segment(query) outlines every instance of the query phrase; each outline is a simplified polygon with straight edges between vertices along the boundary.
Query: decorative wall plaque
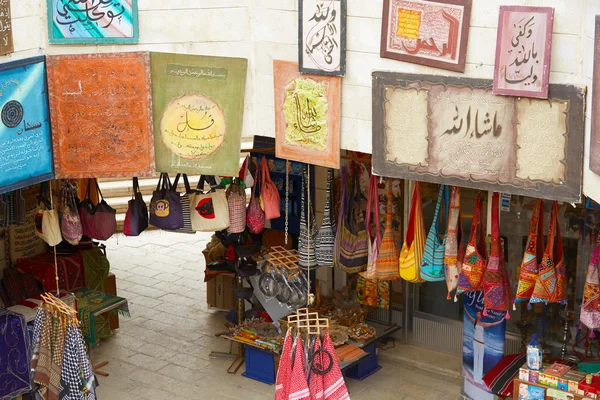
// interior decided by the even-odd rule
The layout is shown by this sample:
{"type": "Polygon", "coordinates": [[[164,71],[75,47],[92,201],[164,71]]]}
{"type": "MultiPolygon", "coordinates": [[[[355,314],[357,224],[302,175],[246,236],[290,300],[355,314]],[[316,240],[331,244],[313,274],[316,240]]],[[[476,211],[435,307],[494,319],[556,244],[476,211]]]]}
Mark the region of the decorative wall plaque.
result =
{"type": "Polygon", "coordinates": [[[596,16],[595,21],[594,57],[593,77],[592,96],[591,127],[590,150],[590,157],[589,166],[592,171],[600,176],[600,16],[596,16]]]}
{"type": "Polygon", "coordinates": [[[299,40],[298,54],[299,58],[299,72],[304,73],[310,73],[327,75],[344,76],[346,67],[346,16],[347,0],[300,0],[298,7],[299,11],[298,16],[299,40]]]}
{"type": "Polygon", "coordinates": [[[15,52],[14,51],[12,28],[11,9],[10,4],[10,0],[0,0],[0,55],[4,55],[15,52]]]}
{"type": "Polygon", "coordinates": [[[382,57],[420,64],[464,73],[465,67],[471,8],[471,0],[439,0],[435,1],[415,0],[384,0],[380,55],[382,57]]]}
{"type": "Polygon", "coordinates": [[[139,39],[138,26],[138,0],[47,0],[48,20],[48,35],[50,44],[97,44],[120,43],[137,43],[139,39]]]}
{"type": "Polygon", "coordinates": [[[340,128],[341,106],[341,78],[332,76],[299,74],[297,63],[273,60],[274,71],[276,139],[276,156],[279,158],[339,169],[340,163],[340,128]]]}
{"type": "Polygon", "coordinates": [[[554,14],[554,8],[548,7],[501,6],[498,27],[493,92],[495,94],[539,98],[547,98],[550,72],[550,60],[552,45],[552,34],[554,14]]]}
{"type": "Polygon", "coordinates": [[[581,192],[584,131],[585,89],[571,85],[550,85],[548,100],[496,96],[491,93],[492,81],[487,80],[379,72],[373,72],[373,172],[378,175],[454,185],[573,202],[581,201],[581,192]]]}
{"type": "Polygon", "coordinates": [[[3,64],[0,65],[0,194],[52,179],[54,175],[47,91],[45,57],[37,57],[3,64]]]}
{"type": "Polygon", "coordinates": [[[157,169],[161,172],[184,173],[194,173],[212,175],[233,176],[238,174],[240,166],[240,153],[247,68],[247,59],[162,53],[151,53],[155,142],[157,169]]]}
{"type": "Polygon", "coordinates": [[[48,81],[51,104],[55,168],[57,178],[77,178],[149,176],[155,174],[149,53],[118,53],[48,56],[48,81]]]}

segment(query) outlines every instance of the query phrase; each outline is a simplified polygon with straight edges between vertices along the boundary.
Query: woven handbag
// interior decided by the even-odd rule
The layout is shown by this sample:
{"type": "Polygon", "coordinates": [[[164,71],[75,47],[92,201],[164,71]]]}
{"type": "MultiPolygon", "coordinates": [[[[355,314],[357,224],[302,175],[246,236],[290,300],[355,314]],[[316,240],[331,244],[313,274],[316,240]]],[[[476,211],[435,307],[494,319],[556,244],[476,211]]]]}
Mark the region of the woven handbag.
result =
{"type": "Polygon", "coordinates": [[[259,184],[261,174],[260,173],[260,165],[257,164],[256,174],[256,178],[253,186],[249,205],[248,206],[246,214],[246,222],[250,233],[257,234],[263,231],[265,224],[265,215],[260,205],[260,203],[256,195],[256,189],[259,184]]]}
{"type": "Polygon", "coordinates": [[[229,216],[230,224],[227,230],[231,233],[240,233],[246,230],[246,193],[241,184],[239,178],[235,178],[226,191],[227,200],[229,209],[229,216]]]}
{"type": "Polygon", "coordinates": [[[406,238],[401,250],[399,260],[399,266],[401,278],[413,283],[419,283],[423,281],[420,275],[420,267],[422,260],[425,242],[422,204],[420,184],[417,180],[415,184],[412,199],[407,231],[406,238]]]}
{"type": "Polygon", "coordinates": [[[318,266],[333,267],[333,255],[335,243],[335,223],[332,217],[332,203],[333,177],[334,173],[333,169],[328,169],[328,174],[326,198],[323,219],[316,238],[315,249],[318,266]]]}
{"type": "Polygon", "coordinates": [[[510,318],[508,312],[511,301],[511,293],[507,270],[506,271],[499,226],[499,193],[494,192],[492,198],[492,204],[491,215],[492,219],[491,248],[486,270],[484,274],[482,284],[484,295],[484,316],[487,316],[488,310],[493,310],[501,312],[506,312],[506,319],[510,318]]]}
{"type": "Polygon", "coordinates": [[[308,167],[306,164],[303,168],[301,190],[301,208],[300,223],[298,241],[298,253],[299,257],[298,261],[298,265],[305,268],[310,266],[317,267],[316,243],[317,237],[316,222],[312,201],[309,208],[307,204],[309,198],[306,195],[308,191],[308,167]],[[307,213],[310,215],[310,229],[309,231],[307,213]],[[306,210],[308,207],[308,213],[306,210]]]}
{"type": "Polygon", "coordinates": [[[548,240],[540,266],[539,272],[530,302],[531,304],[540,303],[552,303],[567,304],[567,293],[566,270],[564,262],[564,256],[561,236],[559,222],[558,203],[554,200],[553,204],[548,233],[548,240]]]}
{"type": "Polygon", "coordinates": [[[470,237],[465,253],[461,270],[458,281],[456,295],[469,291],[476,291],[481,289],[482,282],[484,273],[487,266],[487,251],[485,239],[485,232],[483,220],[481,222],[483,210],[482,205],[481,196],[478,192],[472,222],[470,237]],[[479,240],[477,233],[479,229],[479,240]]]}
{"type": "Polygon", "coordinates": [[[182,194],[180,194],[181,202],[180,201],[183,218],[183,227],[172,231],[173,232],[188,234],[194,234],[197,232],[193,230],[191,219],[191,197],[198,191],[191,189],[188,178],[187,174],[177,174],[173,184],[172,191],[176,191],[179,181],[181,175],[183,175],[183,179],[185,188],[185,192],[182,194]]]}
{"type": "Polygon", "coordinates": [[[460,271],[459,267],[462,263],[459,252],[459,244],[462,240],[462,226],[460,210],[460,187],[453,187],[451,192],[448,219],[448,223],[444,256],[444,271],[448,293],[447,300],[451,299],[451,292],[456,289],[460,271]],[[459,263],[459,258],[461,262],[459,263]]]}
{"type": "MultiPolygon", "coordinates": [[[[386,212],[386,222],[385,229],[377,257],[376,268],[376,278],[380,280],[395,280],[400,278],[399,263],[400,253],[396,242],[392,224],[392,213],[393,209],[392,194],[392,179],[388,179],[387,207],[386,212]]],[[[374,196],[378,199],[376,184],[374,196]]],[[[380,222],[378,218],[375,222],[379,225],[380,222]]],[[[378,203],[374,206],[378,209],[378,203]]]]}
{"type": "Polygon", "coordinates": [[[518,283],[514,303],[524,302],[528,302],[532,296],[539,272],[540,264],[542,260],[544,249],[544,238],[543,217],[541,218],[543,210],[543,200],[539,199],[535,202],[529,227],[529,231],[527,239],[526,246],[520,268],[518,283]]]}
{"type": "Polygon", "coordinates": [[[448,212],[449,204],[448,187],[445,185],[440,185],[438,192],[438,196],[432,224],[426,240],[423,257],[420,270],[421,277],[424,281],[435,282],[445,281],[444,270],[444,259],[445,253],[446,237],[441,238],[439,232],[439,228],[440,210],[443,200],[445,200],[445,211],[446,215],[445,220],[448,220],[448,212]]]}
{"type": "Polygon", "coordinates": [[[338,218],[338,226],[336,238],[336,266],[348,273],[355,273],[360,272],[366,269],[368,261],[368,239],[364,221],[360,209],[360,185],[358,180],[358,174],[354,174],[350,196],[346,194],[345,176],[347,172],[347,168],[342,168],[343,181],[342,186],[342,200],[343,204],[340,208],[340,214],[338,218]],[[355,206],[358,202],[355,222],[355,206]]]}
{"type": "Polygon", "coordinates": [[[376,267],[379,249],[382,239],[380,219],[378,195],[377,190],[377,176],[371,175],[369,183],[369,190],[367,198],[366,225],[368,249],[368,259],[366,271],[359,273],[368,280],[375,279],[376,275],[376,267]],[[375,235],[372,234],[372,225],[375,226],[375,235]],[[371,222],[371,214],[373,214],[373,224],[371,222]]]}
{"type": "Polygon", "coordinates": [[[280,195],[275,183],[271,180],[269,171],[267,166],[266,157],[262,157],[261,179],[261,197],[264,208],[265,218],[269,220],[275,219],[280,217],[281,213],[280,195]]]}
{"type": "Polygon", "coordinates": [[[600,245],[598,242],[594,249],[587,272],[586,282],[584,288],[583,295],[583,299],[580,316],[580,321],[590,329],[600,329],[600,281],[599,277],[598,264],[600,257],[600,245]]]}

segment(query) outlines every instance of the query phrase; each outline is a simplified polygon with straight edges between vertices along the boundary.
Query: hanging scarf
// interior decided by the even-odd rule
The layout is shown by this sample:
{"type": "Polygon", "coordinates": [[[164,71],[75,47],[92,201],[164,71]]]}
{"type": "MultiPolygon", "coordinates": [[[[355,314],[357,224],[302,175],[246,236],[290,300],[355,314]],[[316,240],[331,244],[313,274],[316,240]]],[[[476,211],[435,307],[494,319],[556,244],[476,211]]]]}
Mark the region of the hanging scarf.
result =
{"type": "Polygon", "coordinates": [[[291,336],[291,329],[288,329],[285,339],[280,359],[276,380],[275,400],[288,400],[290,378],[292,369],[291,360],[292,344],[293,340],[291,336]]]}
{"type": "Polygon", "coordinates": [[[519,274],[519,279],[515,297],[515,303],[524,302],[529,302],[533,292],[539,272],[539,268],[543,255],[543,243],[544,239],[543,224],[543,200],[539,199],[535,202],[530,223],[528,236],[519,274]]]}
{"type": "Polygon", "coordinates": [[[311,364],[309,389],[312,400],[322,400],[324,397],[324,386],[323,375],[315,372],[315,368],[320,370],[329,366],[325,364],[330,360],[325,360],[326,358],[321,350],[321,341],[319,336],[317,336],[313,349],[313,359],[311,364]]]}
{"type": "Polygon", "coordinates": [[[335,348],[327,330],[325,334],[323,342],[323,347],[327,352],[333,356],[332,359],[333,363],[329,372],[325,374],[323,378],[324,386],[324,400],[345,400],[350,399],[346,385],[336,356],[335,355],[335,348]]]}
{"type": "Polygon", "coordinates": [[[289,393],[288,400],[309,400],[311,398],[306,376],[305,367],[306,364],[303,346],[301,337],[297,336],[295,342],[294,360],[289,381],[289,393]]]}

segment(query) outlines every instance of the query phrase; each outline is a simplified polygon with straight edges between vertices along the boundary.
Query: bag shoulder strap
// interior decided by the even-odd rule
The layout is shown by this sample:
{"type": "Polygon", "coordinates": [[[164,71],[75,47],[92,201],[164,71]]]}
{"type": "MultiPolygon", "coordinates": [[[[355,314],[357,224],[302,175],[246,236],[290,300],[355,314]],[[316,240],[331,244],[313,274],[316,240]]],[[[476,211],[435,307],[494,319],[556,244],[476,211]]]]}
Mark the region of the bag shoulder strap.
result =
{"type": "Polygon", "coordinates": [[[546,250],[550,256],[552,254],[552,258],[555,264],[562,260],[563,256],[563,249],[562,240],[560,232],[559,215],[558,206],[558,202],[554,201],[553,203],[548,236],[548,246],[546,250]]]}
{"type": "Polygon", "coordinates": [[[499,192],[494,192],[492,196],[491,215],[492,222],[491,233],[491,256],[502,257],[502,250],[500,233],[499,222],[499,192]]]}
{"type": "Polygon", "coordinates": [[[442,203],[445,197],[445,185],[440,185],[439,189],[438,190],[438,195],[433,219],[432,224],[432,228],[436,238],[439,238],[439,216],[442,203]]]}
{"type": "Polygon", "coordinates": [[[481,197],[481,193],[478,193],[476,201],[474,213],[472,222],[470,244],[476,247],[480,255],[483,259],[487,259],[487,246],[485,242],[485,231],[482,218],[483,209],[481,197]],[[476,236],[479,230],[479,238],[476,236]]]}
{"type": "Polygon", "coordinates": [[[416,211],[417,206],[417,202],[420,201],[420,184],[417,180],[414,185],[413,195],[412,196],[410,213],[409,215],[407,231],[405,240],[408,246],[412,245],[414,240],[416,219],[417,209],[416,211]]]}

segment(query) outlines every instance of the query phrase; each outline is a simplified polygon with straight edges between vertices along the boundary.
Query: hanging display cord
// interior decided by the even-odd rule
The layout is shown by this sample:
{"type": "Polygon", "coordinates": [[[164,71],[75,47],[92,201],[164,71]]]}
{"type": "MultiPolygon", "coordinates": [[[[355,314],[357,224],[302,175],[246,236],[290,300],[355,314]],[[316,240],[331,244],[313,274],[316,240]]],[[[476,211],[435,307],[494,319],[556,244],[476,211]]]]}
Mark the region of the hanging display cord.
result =
{"type": "Polygon", "coordinates": [[[284,247],[287,251],[288,246],[288,242],[289,210],[289,170],[291,167],[291,165],[288,165],[289,160],[286,160],[286,184],[285,211],[285,230],[284,243],[284,247]]]}
{"type": "Polygon", "coordinates": [[[307,209],[307,233],[308,231],[307,240],[307,280],[308,284],[307,291],[307,306],[310,306],[312,304],[311,295],[311,288],[310,265],[310,255],[311,223],[311,201],[310,180],[311,176],[310,173],[311,169],[309,165],[308,168],[307,191],[307,202],[308,200],[307,209]]]}
{"type": "MultiPolygon", "coordinates": [[[[57,262],[56,245],[53,246],[54,260],[55,271],[56,287],[56,296],[58,297],[60,296],[59,283],[58,264],[57,262]]],[[[50,182],[49,186],[50,200],[50,205],[51,209],[54,209],[53,200],[52,184],[50,182]]]]}

